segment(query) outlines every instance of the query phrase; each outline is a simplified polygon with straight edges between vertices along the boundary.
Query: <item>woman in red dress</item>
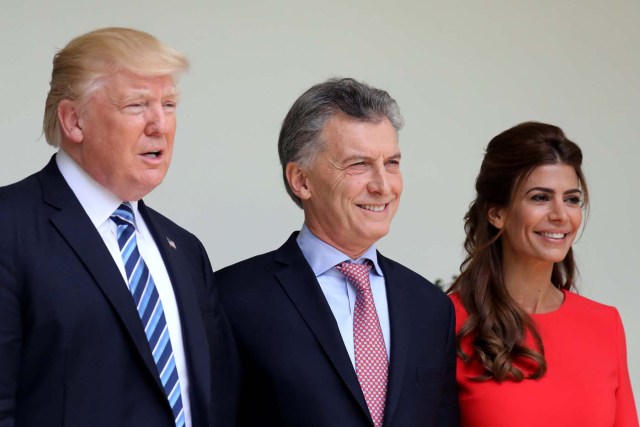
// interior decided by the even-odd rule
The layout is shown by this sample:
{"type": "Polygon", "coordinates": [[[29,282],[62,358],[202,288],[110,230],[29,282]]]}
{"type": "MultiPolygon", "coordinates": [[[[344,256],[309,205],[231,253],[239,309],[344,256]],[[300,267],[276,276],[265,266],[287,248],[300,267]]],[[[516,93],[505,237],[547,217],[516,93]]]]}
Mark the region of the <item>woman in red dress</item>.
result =
{"type": "Polygon", "coordinates": [[[638,420],[628,372],[624,331],[617,309],[590,300],[574,293],[576,269],[571,246],[580,229],[583,211],[588,203],[587,186],[581,169],[582,155],[580,148],[566,137],[559,127],[529,121],[507,130],[490,140],[476,183],[477,195],[465,217],[466,247],[467,256],[461,267],[461,273],[450,289],[457,316],[458,356],[457,374],[462,427],[638,427],[638,420]]]}

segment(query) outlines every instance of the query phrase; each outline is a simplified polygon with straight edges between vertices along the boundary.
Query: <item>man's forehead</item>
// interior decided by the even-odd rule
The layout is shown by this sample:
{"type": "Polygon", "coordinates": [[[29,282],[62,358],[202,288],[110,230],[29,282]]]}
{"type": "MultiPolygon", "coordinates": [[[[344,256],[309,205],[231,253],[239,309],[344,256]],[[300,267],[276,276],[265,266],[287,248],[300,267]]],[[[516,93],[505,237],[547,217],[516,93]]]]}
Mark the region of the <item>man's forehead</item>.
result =
{"type": "Polygon", "coordinates": [[[134,74],[126,71],[121,71],[111,75],[105,79],[104,84],[105,89],[114,95],[121,94],[128,96],[131,95],[146,95],[156,91],[160,88],[163,96],[172,96],[178,94],[178,90],[171,75],[155,76],[146,76],[134,74]]]}
{"type": "Polygon", "coordinates": [[[331,135],[326,135],[323,140],[323,150],[342,157],[346,157],[370,155],[389,157],[400,157],[400,145],[396,130],[392,132],[387,132],[375,131],[375,134],[371,134],[363,136],[345,134],[339,135],[335,134],[331,135]]]}

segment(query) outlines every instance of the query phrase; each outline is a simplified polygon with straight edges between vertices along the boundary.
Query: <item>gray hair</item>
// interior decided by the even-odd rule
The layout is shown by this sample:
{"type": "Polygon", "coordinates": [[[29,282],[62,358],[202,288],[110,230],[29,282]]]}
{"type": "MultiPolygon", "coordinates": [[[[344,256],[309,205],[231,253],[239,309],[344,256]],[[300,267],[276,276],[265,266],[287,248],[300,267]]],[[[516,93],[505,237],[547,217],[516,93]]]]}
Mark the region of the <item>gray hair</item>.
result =
{"type": "Polygon", "coordinates": [[[403,127],[403,120],[396,102],[386,91],[374,88],[351,78],[334,78],[313,86],[299,97],[292,106],[283,122],[278,143],[278,150],[285,186],[288,194],[298,206],[302,208],[302,201],[293,193],[286,176],[286,166],[290,163],[295,163],[307,168],[312,165],[316,157],[324,148],[324,143],[320,137],[322,131],[329,120],[340,112],[359,120],[369,122],[378,122],[387,118],[397,131],[403,127]]]}

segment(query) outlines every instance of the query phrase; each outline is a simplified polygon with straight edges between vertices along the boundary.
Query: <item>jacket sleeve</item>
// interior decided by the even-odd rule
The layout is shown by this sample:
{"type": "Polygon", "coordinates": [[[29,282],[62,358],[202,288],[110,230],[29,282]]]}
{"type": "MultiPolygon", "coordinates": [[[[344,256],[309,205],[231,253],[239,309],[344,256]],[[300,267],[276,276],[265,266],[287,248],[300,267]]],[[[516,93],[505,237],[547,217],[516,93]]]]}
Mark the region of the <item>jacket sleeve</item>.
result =
{"type": "Polygon", "coordinates": [[[449,323],[447,350],[449,364],[446,372],[445,385],[443,391],[443,395],[438,422],[438,427],[455,427],[459,426],[459,410],[456,379],[456,359],[455,314],[453,304],[449,301],[450,316],[449,323]]]}
{"type": "Polygon", "coordinates": [[[22,322],[19,279],[16,274],[11,262],[12,257],[8,245],[0,248],[0,427],[9,427],[15,425],[16,396],[20,363],[22,340],[22,322]]]}

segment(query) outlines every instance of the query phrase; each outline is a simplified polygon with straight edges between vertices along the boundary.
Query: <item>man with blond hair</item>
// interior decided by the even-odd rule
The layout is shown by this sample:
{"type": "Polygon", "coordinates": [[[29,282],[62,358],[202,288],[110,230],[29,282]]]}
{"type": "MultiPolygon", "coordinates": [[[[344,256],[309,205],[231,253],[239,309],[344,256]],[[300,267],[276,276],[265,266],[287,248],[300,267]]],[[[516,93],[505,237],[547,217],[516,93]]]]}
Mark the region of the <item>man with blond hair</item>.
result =
{"type": "Polygon", "coordinates": [[[43,128],[47,142],[59,150],[39,173],[0,189],[0,393],[0,426],[190,426],[233,426],[233,352],[226,321],[219,305],[207,256],[199,239],[145,205],[141,199],[162,182],[170,163],[176,126],[177,78],[189,67],[185,57],[147,33],[125,28],[104,28],[79,36],[55,55],[50,89],[46,102],[43,128]]]}

